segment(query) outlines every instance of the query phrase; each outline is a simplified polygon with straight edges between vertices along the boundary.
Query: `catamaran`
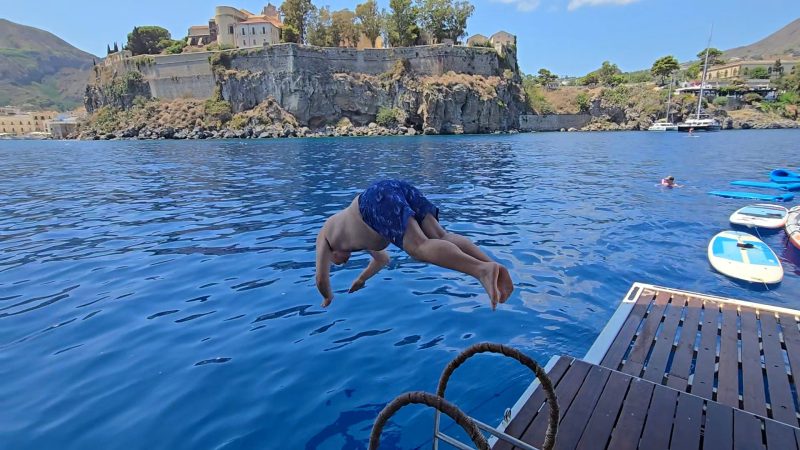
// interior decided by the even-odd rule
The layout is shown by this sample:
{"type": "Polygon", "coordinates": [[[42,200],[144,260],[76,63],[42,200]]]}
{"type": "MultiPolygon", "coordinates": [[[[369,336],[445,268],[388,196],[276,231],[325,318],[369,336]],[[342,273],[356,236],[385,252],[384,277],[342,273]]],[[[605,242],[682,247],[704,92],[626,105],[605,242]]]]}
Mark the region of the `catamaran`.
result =
{"type": "Polygon", "coordinates": [[[678,131],[717,131],[721,129],[720,123],[715,119],[707,114],[702,113],[703,90],[705,86],[708,65],[709,51],[711,40],[711,36],[713,33],[713,26],[710,33],[704,61],[703,70],[698,98],[698,102],[696,110],[696,117],[687,119],[683,122],[678,124],[678,131]]]}
{"type": "Polygon", "coordinates": [[[678,126],[671,122],[670,118],[671,95],[673,80],[671,79],[668,92],[668,97],[666,109],[665,119],[657,121],[648,128],[648,131],[678,131],[678,126]]]}

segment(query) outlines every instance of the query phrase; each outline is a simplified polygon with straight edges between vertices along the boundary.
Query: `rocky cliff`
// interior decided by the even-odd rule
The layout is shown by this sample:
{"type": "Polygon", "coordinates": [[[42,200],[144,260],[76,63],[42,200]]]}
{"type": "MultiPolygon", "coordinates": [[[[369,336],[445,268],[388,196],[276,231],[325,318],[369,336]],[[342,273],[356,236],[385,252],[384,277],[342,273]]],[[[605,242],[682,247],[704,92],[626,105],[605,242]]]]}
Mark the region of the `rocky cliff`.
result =
{"type": "MultiPolygon", "coordinates": [[[[499,51],[484,48],[444,47],[399,49],[395,51],[362,53],[351,49],[312,49],[293,45],[249,51],[231,51],[214,54],[209,59],[216,88],[212,100],[229,105],[232,117],[271,102],[281,107],[281,121],[290,116],[291,127],[319,130],[337,126],[344,120],[355,130],[377,123],[387,127],[431,134],[485,133],[517,129],[520,115],[526,111],[513,47],[499,51]],[[337,60],[325,63],[326,52],[334,52],[337,60]]],[[[159,61],[98,68],[96,75],[86,90],[85,105],[90,114],[104,108],[122,112],[133,108],[137,96],[143,101],[153,97],[151,88],[159,71],[159,61]]],[[[223,121],[212,126],[222,129],[239,130],[241,122],[229,124],[223,121]]],[[[201,125],[211,130],[210,123],[201,125]]],[[[267,120],[272,124],[276,118],[267,120]]]]}

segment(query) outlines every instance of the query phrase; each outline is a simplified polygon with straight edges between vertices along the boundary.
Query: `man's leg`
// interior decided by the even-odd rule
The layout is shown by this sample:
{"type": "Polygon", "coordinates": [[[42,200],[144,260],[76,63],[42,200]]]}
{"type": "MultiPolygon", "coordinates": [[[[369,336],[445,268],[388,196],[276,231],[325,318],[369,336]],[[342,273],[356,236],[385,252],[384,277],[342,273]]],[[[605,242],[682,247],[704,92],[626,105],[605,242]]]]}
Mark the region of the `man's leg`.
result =
{"type": "Polygon", "coordinates": [[[427,214],[422,222],[421,227],[427,237],[433,239],[442,239],[451,242],[457,246],[465,253],[481,261],[488,262],[494,261],[486,255],[482,250],[469,239],[461,235],[444,230],[432,214],[427,214]]]}
{"type": "MultiPolygon", "coordinates": [[[[484,262],[495,262],[468,238],[455,233],[445,231],[433,215],[427,214],[421,225],[422,230],[428,238],[445,240],[458,246],[461,251],[474,258],[484,262]]],[[[499,291],[501,304],[510,296],[514,289],[512,281],[509,274],[505,268],[501,266],[501,270],[498,278],[497,287],[499,291]]]]}
{"type": "Polygon", "coordinates": [[[498,281],[501,277],[501,271],[507,272],[503,267],[496,263],[492,262],[481,261],[465,253],[454,243],[441,239],[428,239],[414,218],[410,217],[404,234],[403,245],[406,252],[416,259],[461,272],[473,276],[480,281],[490,298],[493,309],[497,302],[504,302],[507,297],[503,297],[503,293],[498,288],[498,281]]]}

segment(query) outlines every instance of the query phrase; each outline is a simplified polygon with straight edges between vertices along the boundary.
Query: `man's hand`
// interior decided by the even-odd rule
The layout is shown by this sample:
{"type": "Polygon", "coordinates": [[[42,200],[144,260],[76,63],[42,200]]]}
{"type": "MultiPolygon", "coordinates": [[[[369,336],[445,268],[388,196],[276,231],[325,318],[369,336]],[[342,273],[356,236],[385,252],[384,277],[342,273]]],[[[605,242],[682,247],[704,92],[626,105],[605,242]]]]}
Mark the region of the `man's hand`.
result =
{"type": "Polygon", "coordinates": [[[357,291],[361,289],[365,286],[365,281],[360,277],[358,277],[352,284],[350,288],[349,293],[352,293],[357,291]]]}

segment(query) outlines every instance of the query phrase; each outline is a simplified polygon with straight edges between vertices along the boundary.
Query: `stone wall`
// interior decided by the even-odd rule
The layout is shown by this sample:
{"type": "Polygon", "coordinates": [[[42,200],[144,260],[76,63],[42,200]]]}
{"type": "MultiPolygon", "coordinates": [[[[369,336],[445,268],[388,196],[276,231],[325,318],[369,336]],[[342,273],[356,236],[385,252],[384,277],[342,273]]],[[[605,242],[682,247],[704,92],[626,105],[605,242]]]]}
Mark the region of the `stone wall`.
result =
{"type": "Polygon", "coordinates": [[[209,61],[209,57],[213,52],[200,52],[175,55],[154,56],[154,64],[145,66],[140,70],[150,85],[152,96],[156,98],[171,100],[178,98],[207,98],[212,96],[215,86],[215,82],[209,61]]]}
{"type": "Polygon", "coordinates": [[[519,116],[519,129],[522,131],[558,131],[562,129],[567,130],[571,128],[579,129],[589,124],[592,118],[592,114],[560,114],[538,115],[529,114],[519,116]]]}
{"type": "Polygon", "coordinates": [[[236,54],[231,60],[230,68],[238,70],[283,72],[304,71],[315,73],[361,73],[371,75],[378,75],[392,71],[396,63],[402,60],[407,61],[411,70],[416,74],[426,76],[438,76],[450,71],[457,73],[485,76],[502,76],[505,68],[515,69],[516,63],[506,63],[494,49],[445,45],[438,45],[381,49],[325,48],[293,44],[280,44],[265,47],[256,51],[236,54]]]}

